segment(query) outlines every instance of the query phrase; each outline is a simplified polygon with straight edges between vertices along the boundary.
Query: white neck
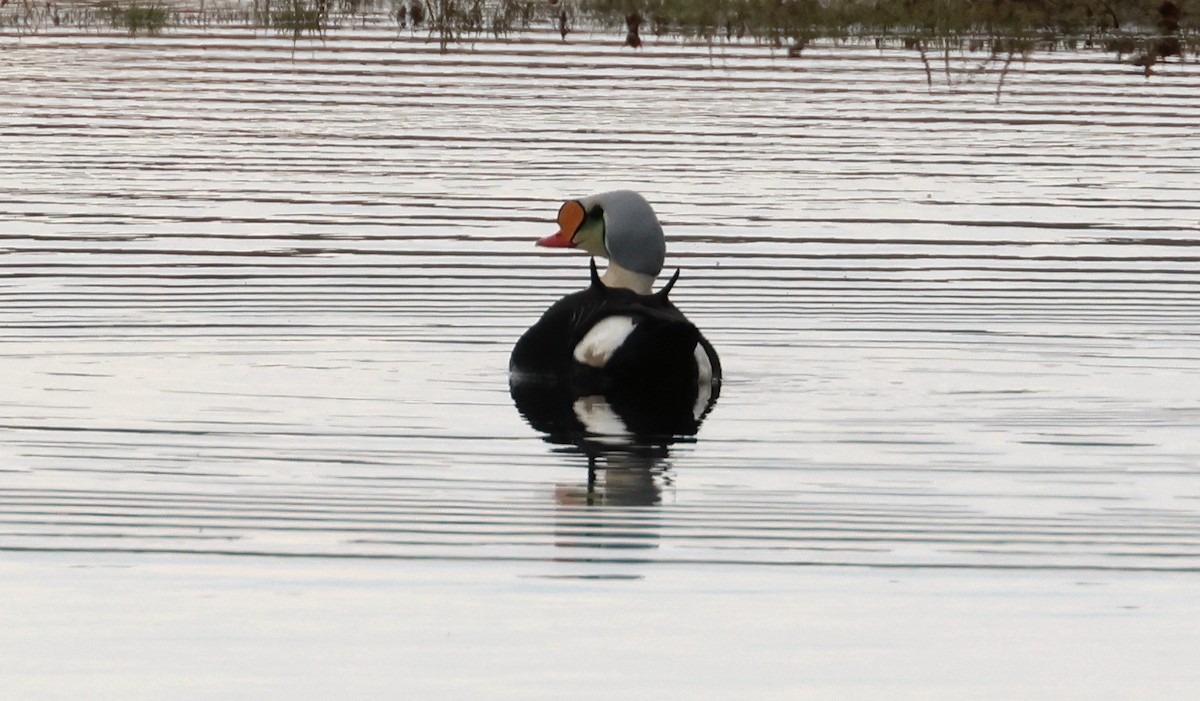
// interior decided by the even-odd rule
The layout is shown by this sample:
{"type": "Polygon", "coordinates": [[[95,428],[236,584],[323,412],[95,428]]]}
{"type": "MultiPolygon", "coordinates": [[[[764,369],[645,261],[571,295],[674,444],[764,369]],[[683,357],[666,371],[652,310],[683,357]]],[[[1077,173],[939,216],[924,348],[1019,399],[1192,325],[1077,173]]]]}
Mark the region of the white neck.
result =
{"type": "Polygon", "coordinates": [[[610,261],[606,270],[601,279],[607,287],[617,287],[629,289],[639,294],[650,294],[655,277],[627,270],[610,261]]]}

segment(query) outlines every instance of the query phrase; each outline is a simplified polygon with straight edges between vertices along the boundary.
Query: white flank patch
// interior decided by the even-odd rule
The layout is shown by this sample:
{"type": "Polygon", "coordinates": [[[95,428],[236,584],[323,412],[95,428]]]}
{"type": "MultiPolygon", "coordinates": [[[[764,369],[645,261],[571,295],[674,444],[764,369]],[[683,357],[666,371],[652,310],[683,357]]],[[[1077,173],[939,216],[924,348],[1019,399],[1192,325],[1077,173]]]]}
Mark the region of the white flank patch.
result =
{"type": "Polygon", "coordinates": [[[636,326],[636,322],[629,316],[612,316],[604,319],[593,326],[574,349],[573,357],[582,364],[597,368],[603,368],[624,342],[636,326]]]}
{"type": "Polygon", "coordinates": [[[712,364],[705,349],[701,344],[697,344],[694,350],[694,355],[696,360],[698,371],[698,383],[711,383],[713,372],[712,364]]]}
{"type": "Polygon", "coordinates": [[[697,390],[696,400],[693,407],[693,416],[697,421],[702,417],[707,407],[712,394],[712,363],[703,345],[697,344],[694,353],[698,369],[697,390]]]}

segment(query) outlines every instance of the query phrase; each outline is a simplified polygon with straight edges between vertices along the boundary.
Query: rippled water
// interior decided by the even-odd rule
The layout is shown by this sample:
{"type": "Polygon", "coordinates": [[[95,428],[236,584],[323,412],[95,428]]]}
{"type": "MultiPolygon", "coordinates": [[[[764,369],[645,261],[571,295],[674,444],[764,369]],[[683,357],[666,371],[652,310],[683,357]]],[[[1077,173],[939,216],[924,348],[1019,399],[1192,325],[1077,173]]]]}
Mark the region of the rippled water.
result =
{"type": "Polygon", "coordinates": [[[1200,67],[1172,63],[1150,79],[1104,55],[1044,54],[1012,70],[996,103],[998,66],[958,57],[948,78],[910,52],[818,47],[791,61],[757,47],[655,46],[636,54],[602,37],[562,45],[537,35],[438,54],[420,40],[367,30],[303,44],[235,32],[141,38],[77,33],[0,38],[0,437],[0,551],[17,632],[4,645],[26,691],[108,689],[122,698],[203,697],[216,691],[377,694],[400,690],[455,699],[467,693],[550,697],[570,681],[594,683],[582,696],[641,690],[656,697],[901,698],[1097,698],[1096,689],[1156,689],[1155,698],[1187,698],[1200,687],[1181,650],[1196,649],[1200,529],[1200,148],[1195,129],[1200,67]],[[721,351],[727,382],[696,438],[640,451],[549,443],[524,422],[510,400],[505,367],[513,341],[553,299],[587,283],[586,257],[534,248],[563,199],[617,186],[639,189],[656,205],[668,234],[668,265],[684,271],[672,296],[721,351]],[[109,662],[68,666],[45,650],[75,648],[109,662]]]}

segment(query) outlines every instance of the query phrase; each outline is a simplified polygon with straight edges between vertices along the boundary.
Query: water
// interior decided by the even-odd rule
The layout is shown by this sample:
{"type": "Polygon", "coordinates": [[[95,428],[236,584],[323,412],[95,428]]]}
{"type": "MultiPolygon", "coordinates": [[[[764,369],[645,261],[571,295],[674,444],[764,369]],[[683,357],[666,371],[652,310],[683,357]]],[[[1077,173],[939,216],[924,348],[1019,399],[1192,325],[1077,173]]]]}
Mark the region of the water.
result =
{"type": "Polygon", "coordinates": [[[996,103],[998,66],[956,57],[950,79],[909,52],[813,47],[797,62],[756,47],[655,46],[636,54],[603,36],[563,45],[539,35],[438,54],[422,41],[366,29],[301,44],[231,30],[148,38],[75,33],[3,38],[0,68],[0,553],[5,604],[0,672],[22,698],[380,697],[398,692],[425,698],[611,696],[715,698],[1193,698],[1200,685],[1186,651],[1196,649],[1200,533],[1200,145],[1194,129],[1200,68],[1172,63],[1149,79],[1101,54],[1044,54],[1012,70],[996,103]],[[633,451],[596,443],[551,444],[524,422],[510,399],[505,370],[512,342],[556,298],[587,283],[585,256],[535,248],[563,199],[619,186],[640,190],[656,205],[668,234],[668,267],[684,271],[672,296],[720,350],[727,377],[722,396],[694,439],[633,451]]]}

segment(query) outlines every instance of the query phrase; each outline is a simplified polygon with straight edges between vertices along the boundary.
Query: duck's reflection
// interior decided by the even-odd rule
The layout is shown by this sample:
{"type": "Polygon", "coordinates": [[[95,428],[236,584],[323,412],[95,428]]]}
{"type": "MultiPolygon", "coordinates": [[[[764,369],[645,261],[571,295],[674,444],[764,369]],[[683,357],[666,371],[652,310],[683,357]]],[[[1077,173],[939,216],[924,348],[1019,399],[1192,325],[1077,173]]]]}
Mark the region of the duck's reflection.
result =
{"type": "Polygon", "coordinates": [[[528,422],[574,464],[586,464],[586,475],[575,481],[557,484],[554,491],[555,509],[554,546],[563,549],[563,562],[630,565],[646,560],[646,551],[658,548],[661,533],[659,507],[672,480],[670,454],[672,444],[694,441],[701,422],[715,404],[716,396],[675,396],[648,392],[643,395],[630,391],[606,394],[580,393],[556,383],[513,382],[510,386],[515,405],[528,422]]]}
{"type": "Polygon", "coordinates": [[[670,484],[670,445],[681,442],[693,442],[703,420],[715,405],[716,392],[672,394],[631,389],[611,391],[606,394],[581,394],[562,384],[514,381],[509,387],[516,407],[533,428],[545,434],[545,441],[562,446],[558,452],[586,457],[587,470],[586,481],[558,485],[554,498],[561,507],[652,506],[661,504],[663,487],[670,484]]]}
{"type": "Polygon", "coordinates": [[[662,502],[663,487],[671,483],[671,474],[667,451],[663,448],[661,452],[655,455],[601,450],[588,454],[587,482],[561,483],[556,486],[555,501],[559,506],[655,506],[662,502]]]}

